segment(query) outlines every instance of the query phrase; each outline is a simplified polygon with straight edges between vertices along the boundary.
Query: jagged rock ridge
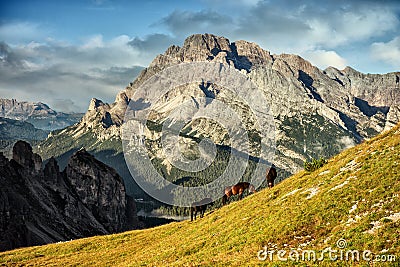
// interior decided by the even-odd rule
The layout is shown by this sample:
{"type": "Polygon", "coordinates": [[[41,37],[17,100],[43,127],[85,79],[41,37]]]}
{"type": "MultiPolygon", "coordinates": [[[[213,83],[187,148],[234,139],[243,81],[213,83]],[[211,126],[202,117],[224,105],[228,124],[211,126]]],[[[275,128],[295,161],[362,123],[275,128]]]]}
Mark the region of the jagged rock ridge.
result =
{"type": "Polygon", "coordinates": [[[25,246],[38,245],[96,235],[114,233],[135,228],[138,224],[134,202],[130,197],[126,196],[124,184],[122,179],[115,170],[100,162],[83,149],[74,154],[71,158],[66,169],[60,173],[58,162],[51,157],[42,169],[42,158],[37,154],[32,152],[31,146],[22,140],[13,145],[13,159],[9,160],[0,153],[0,251],[25,246]]]}
{"type": "MultiPolygon", "coordinates": [[[[78,141],[74,145],[84,145],[94,151],[98,151],[98,140],[115,140],[113,153],[121,152],[120,139],[120,131],[126,107],[138,87],[151,76],[170,66],[186,62],[205,61],[217,62],[232,66],[240,71],[254,82],[264,94],[275,119],[277,150],[274,162],[285,174],[281,172],[280,177],[293,173],[302,167],[303,161],[309,158],[322,156],[329,157],[338,152],[395,125],[400,120],[399,99],[399,72],[384,74],[363,74],[349,67],[342,70],[330,67],[325,70],[321,70],[299,56],[285,54],[273,55],[256,44],[245,41],[230,42],[227,38],[206,34],[196,34],[187,38],[182,47],[173,45],[167,49],[165,53],[156,57],[152,62],[137,78],[118,94],[114,103],[106,104],[94,99],[81,123],[53,136],[44,143],[48,146],[61,140],[68,140],[69,136],[74,136],[76,140],[80,136],[92,136],[84,144],[78,141]]],[[[191,125],[191,130],[186,135],[184,142],[191,143],[190,137],[208,136],[215,141],[221,141],[224,133],[216,131],[213,122],[202,122],[197,125],[191,125]]],[[[192,96],[205,96],[200,85],[188,85],[168,93],[165,101],[179,100],[174,103],[178,104],[192,96]]],[[[210,90],[218,91],[214,98],[227,101],[232,100],[231,95],[216,85],[212,85],[210,90]]],[[[160,133],[153,129],[147,129],[146,136],[149,141],[159,142],[160,133]]],[[[155,144],[151,150],[152,156],[165,162],[155,144]]],[[[158,112],[167,114],[174,106],[166,110],[160,108],[158,112]]],[[[233,108],[246,111],[240,103],[233,108]]],[[[50,148],[42,149],[38,151],[46,155],[50,148]]],[[[119,171],[126,173],[126,168],[122,167],[119,171]]],[[[164,122],[155,120],[159,124],[164,122]]]]}

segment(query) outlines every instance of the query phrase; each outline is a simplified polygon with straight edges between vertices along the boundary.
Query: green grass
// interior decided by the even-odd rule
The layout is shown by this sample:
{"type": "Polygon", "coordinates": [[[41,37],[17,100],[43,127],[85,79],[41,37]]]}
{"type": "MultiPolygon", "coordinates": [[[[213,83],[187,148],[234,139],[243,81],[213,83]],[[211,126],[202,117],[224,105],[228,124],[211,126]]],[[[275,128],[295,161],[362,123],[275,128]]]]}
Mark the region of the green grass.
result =
{"type": "MultiPolygon", "coordinates": [[[[394,254],[398,261],[387,266],[400,266],[400,221],[395,215],[400,213],[400,126],[392,130],[343,152],[329,160],[322,168],[310,173],[302,171],[283,181],[271,189],[265,189],[213,212],[194,222],[187,221],[169,224],[150,229],[133,231],[112,235],[88,238],[57,244],[13,250],[0,254],[0,265],[40,265],[44,266],[61,265],[124,266],[254,266],[262,264],[271,266],[373,266],[366,262],[340,261],[333,262],[327,259],[322,262],[296,261],[281,262],[275,256],[273,262],[268,259],[262,262],[257,257],[257,252],[265,246],[288,250],[300,248],[319,252],[328,247],[336,248],[336,241],[344,237],[347,243],[346,249],[371,250],[374,255],[383,254],[394,254]]],[[[374,266],[381,266],[378,262],[374,266]]]]}

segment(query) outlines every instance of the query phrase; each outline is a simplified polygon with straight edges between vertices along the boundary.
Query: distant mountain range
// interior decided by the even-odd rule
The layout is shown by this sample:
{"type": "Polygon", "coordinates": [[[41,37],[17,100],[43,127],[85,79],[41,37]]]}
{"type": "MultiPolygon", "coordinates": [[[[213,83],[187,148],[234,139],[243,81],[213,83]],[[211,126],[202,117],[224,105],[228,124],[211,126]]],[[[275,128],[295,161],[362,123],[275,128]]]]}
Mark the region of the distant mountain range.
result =
{"type": "MultiPolygon", "coordinates": [[[[389,129],[400,121],[400,91],[399,86],[400,72],[384,74],[363,74],[349,67],[341,70],[331,67],[321,70],[299,56],[286,54],[272,55],[254,43],[243,41],[231,42],[226,38],[208,34],[196,34],[187,38],[182,47],[170,46],[165,53],[157,56],[149,66],[137,78],[118,94],[114,103],[108,104],[93,98],[87,112],[79,123],[52,134],[35,150],[44,157],[57,156],[61,165],[65,165],[69,156],[83,146],[104,162],[113,166],[124,177],[129,194],[138,196],[143,194],[133,181],[124,160],[121,142],[121,132],[125,111],[136,90],[150,77],[171,66],[191,62],[206,61],[218,63],[235,68],[241,72],[261,90],[267,101],[275,122],[276,154],[275,159],[270,159],[278,168],[278,179],[280,180],[301,169],[304,161],[313,157],[331,157],[344,149],[373,136],[385,129],[389,129]]],[[[199,152],[194,148],[206,136],[218,144],[217,159],[211,170],[196,174],[182,171],[171,165],[161,150],[161,131],[165,116],[182,103],[198,96],[206,96],[228,103],[232,109],[244,116],[250,130],[257,134],[251,123],[251,117],[246,117],[249,112],[248,106],[236,99],[227,91],[215,84],[209,84],[206,91],[203,84],[187,84],[173,90],[162,100],[169,105],[155,106],[155,115],[144,130],[146,142],[153,164],[159,172],[172,181],[184,181],[191,185],[206,182],[210,175],[216,176],[226,163],[229,156],[226,149],[230,145],[225,136],[226,132],[220,130],[214,121],[201,121],[187,125],[185,133],[181,136],[184,147],[183,153],[194,155],[199,152]],[[191,182],[184,178],[189,176],[193,178],[191,182]]],[[[256,151],[251,150],[249,155],[257,158],[256,151]]],[[[244,177],[249,177],[252,173],[246,173],[244,177]]]]}
{"type": "Polygon", "coordinates": [[[0,151],[7,157],[12,157],[12,148],[15,142],[19,140],[25,140],[33,145],[37,144],[48,136],[49,132],[44,130],[35,128],[31,123],[24,121],[16,120],[0,117],[0,151]]]}
{"type": "Polygon", "coordinates": [[[13,140],[18,139],[38,141],[40,140],[44,140],[47,136],[49,132],[47,131],[35,128],[30,122],[16,120],[0,117],[0,140],[13,140]]]}
{"type": "Polygon", "coordinates": [[[0,117],[29,122],[37,128],[40,129],[49,131],[64,128],[79,122],[83,115],[82,113],[68,113],[58,112],[52,109],[47,105],[43,103],[39,102],[36,103],[23,101],[24,102],[19,102],[14,99],[0,99],[0,117]]]}
{"type": "Polygon", "coordinates": [[[50,131],[64,128],[79,122],[83,115],[82,113],[73,113],[69,114],[55,111],[45,104],[40,102],[36,103],[24,101],[20,102],[14,99],[0,99],[0,152],[3,152],[7,157],[11,157],[13,144],[18,140],[23,140],[35,145],[40,141],[45,139],[50,132],[50,131]]]}

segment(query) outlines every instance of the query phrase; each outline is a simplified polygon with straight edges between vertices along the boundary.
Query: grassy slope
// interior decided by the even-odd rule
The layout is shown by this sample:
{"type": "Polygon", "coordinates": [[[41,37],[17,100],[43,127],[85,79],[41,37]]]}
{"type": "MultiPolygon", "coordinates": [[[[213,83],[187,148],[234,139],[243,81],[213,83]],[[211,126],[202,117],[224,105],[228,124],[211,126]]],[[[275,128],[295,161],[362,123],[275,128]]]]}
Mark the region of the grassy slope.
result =
{"type": "MultiPolygon", "coordinates": [[[[58,244],[27,248],[6,252],[0,254],[0,264],[13,265],[27,264],[38,265],[61,265],[70,264],[139,266],[192,265],[231,265],[235,266],[256,265],[262,263],[257,258],[257,253],[264,245],[293,248],[306,244],[303,248],[321,250],[329,246],[335,248],[336,241],[340,238],[345,238],[348,244],[348,248],[362,250],[368,249],[378,254],[384,249],[388,249],[387,254],[394,254],[400,258],[400,220],[383,218],[400,212],[400,127],[398,126],[391,131],[346,151],[329,160],[328,164],[313,173],[300,172],[277,185],[272,189],[267,189],[213,212],[194,222],[187,221],[165,225],[151,229],[140,230],[107,236],[89,238],[58,244]],[[375,229],[373,234],[365,232],[372,229],[371,222],[380,221],[381,228],[375,229]]],[[[273,265],[293,265],[289,263],[275,261],[273,265]]],[[[312,262],[301,262],[298,266],[310,266],[312,262]]],[[[322,265],[333,266],[332,262],[324,261],[322,265]]],[[[336,262],[337,266],[343,266],[345,262],[336,262]]],[[[272,264],[268,259],[264,264],[272,264]]]]}

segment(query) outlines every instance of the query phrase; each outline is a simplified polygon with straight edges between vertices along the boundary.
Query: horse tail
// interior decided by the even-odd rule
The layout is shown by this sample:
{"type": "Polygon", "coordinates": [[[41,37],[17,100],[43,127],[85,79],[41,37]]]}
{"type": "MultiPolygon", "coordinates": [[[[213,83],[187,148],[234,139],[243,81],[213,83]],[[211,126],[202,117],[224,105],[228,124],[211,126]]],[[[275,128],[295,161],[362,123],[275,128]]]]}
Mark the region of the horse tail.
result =
{"type": "Polygon", "coordinates": [[[193,221],[193,217],[194,209],[192,206],[190,209],[191,221],[193,221]]]}
{"type": "Polygon", "coordinates": [[[227,195],[226,194],[222,197],[222,201],[223,205],[225,205],[227,201],[227,195]]]}

